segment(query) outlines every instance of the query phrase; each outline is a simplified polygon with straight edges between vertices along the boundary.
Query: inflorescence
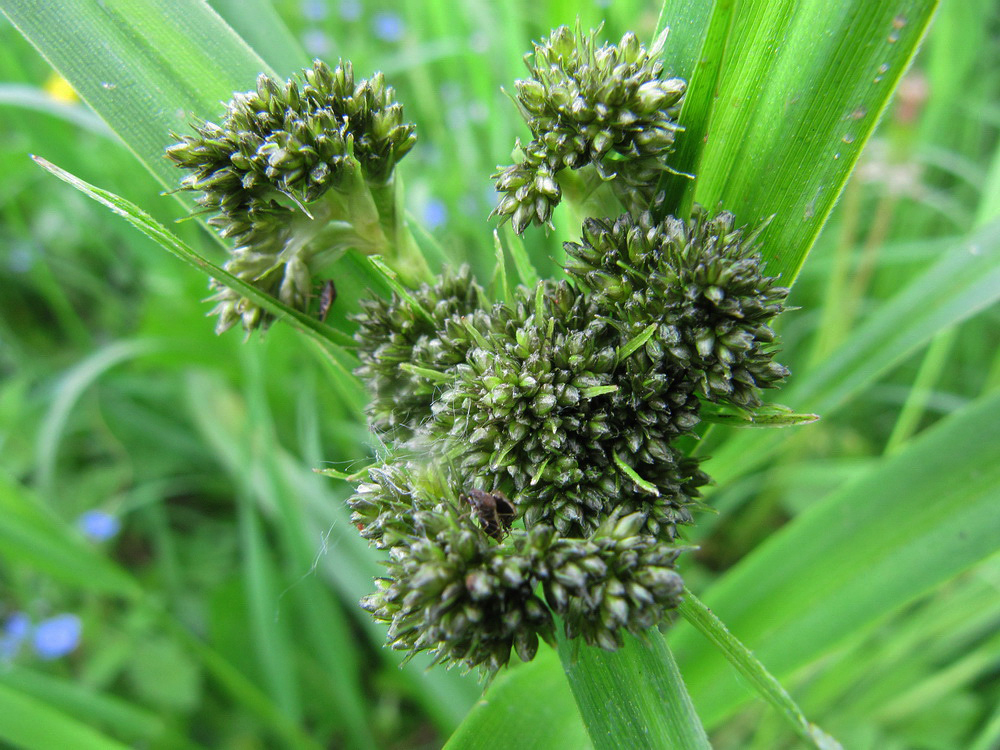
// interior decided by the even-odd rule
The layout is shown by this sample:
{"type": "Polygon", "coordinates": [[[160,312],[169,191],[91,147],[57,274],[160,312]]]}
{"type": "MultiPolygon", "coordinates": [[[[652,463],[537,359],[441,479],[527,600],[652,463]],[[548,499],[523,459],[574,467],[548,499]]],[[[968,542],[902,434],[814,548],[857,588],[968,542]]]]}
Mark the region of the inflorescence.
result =
{"type": "MultiPolygon", "coordinates": [[[[597,46],[597,32],[558,28],[525,58],[531,77],[518,83],[515,101],[533,136],[516,163],[496,175],[501,200],[494,213],[520,234],[532,223],[547,224],[563,193],[557,179],[564,170],[588,171],[610,189],[622,215],[585,219],[579,242],[565,242],[568,281],[543,280],[494,300],[465,267],[445,270],[435,281],[362,303],[356,334],[361,377],[372,395],[369,424],[389,450],[348,501],[361,536],[389,555],[386,573],[361,605],[388,626],[390,647],[493,674],[515,653],[526,661],[561,627],[565,635],[610,650],[661,622],[678,604],[684,587],[674,565],[709,476],[681,449],[681,438],[695,438],[706,404],[748,414],[761,405],[760,389],[776,387],[789,373],[776,361],[772,319],[783,310],[787,290],[766,274],[759,252],[760,230],[741,227],[731,213],[695,207],[688,218],[663,217],[653,195],[672,151],[685,81],[664,76],[660,60],[665,34],[648,51],[629,33],[616,45],[597,46]]],[[[167,152],[174,161],[192,171],[181,187],[197,191],[224,236],[237,239],[229,270],[298,309],[306,309],[318,272],[346,247],[393,256],[384,204],[395,163],[412,147],[414,135],[380,76],[355,84],[349,63],[330,69],[318,61],[300,84],[260,78],[256,92],[234,96],[222,126],[206,123],[167,152]]],[[[217,289],[221,331],[240,320],[248,331],[268,321],[263,311],[228,289],[217,289]]]]}
{"type": "Polygon", "coordinates": [[[374,397],[371,424],[392,442],[401,457],[375,469],[350,502],[361,533],[378,547],[392,549],[389,574],[364,606],[390,625],[390,643],[396,648],[431,651],[437,660],[495,671],[515,649],[520,657],[533,654],[537,638],[550,636],[552,623],[537,607],[562,618],[565,634],[605,648],[620,646],[623,631],[638,633],[659,622],[677,604],[682,585],[673,567],[681,527],[690,524],[708,476],[678,448],[678,438],[693,435],[704,402],[747,410],[759,403],[759,389],[775,387],[787,372],[773,361],[774,335],[767,323],[780,312],[787,291],[765,276],[753,234],[735,227],[731,213],[709,217],[698,207],[689,221],[624,216],[614,221],[588,221],[581,243],[566,243],[574,284],[542,280],[535,288],[519,287],[508,300],[490,304],[465,267],[404,298],[367,302],[357,335],[362,375],[374,397]],[[472,488],[508,497],[519,519],[507,537],[492,539],[461,494],[472,488]]]}
{"type": "MultiPolygon", "coordinates": [[[[196,135],[179,136],[179,142],[167,149],[167,157],[190,172],[180,188],[201,193],[196,202],[213,216],[207,222],[236,244],[225,270],[293,308],[307,312],[316,279],[349,248],[371,253],[392,253],[395,221],[391,182],[395,165],[415,144],[414,124],[407,123],[381,73],[356,82],[351,63],[342,63],[333,69],[318,60],[297,79],[282,84],[261,73],[255,91],[234,94],[220,125],[208,121],[196,126],[196,135]]],[[[213,282],[219,333],[240,322],[248,333],[271,322],[271,316],[256,304],[226,286],[213,282]]]]}
{"type": "Polygon", "coordinates": [[[661,171],[670,169],[665,159],[672,150],[677,130],[676,109],[687,87],[680,78],[664,78],[660,56],[667,37],[665,30],[648,51],[631,32],[624,35],[618,45],[597,46],[598,29],[584,36],[578,23],[575,32],[562,25],[523,59],[531,77],[516,82],[515,102],[533,137],[529,144],[518,143],[519,161],[494,175],[497,190],[503,196],[494,213],[503,220],[509,219],[518,235],[532,223],[550,225],[551,212],[563,196],[557,177],[563,169],[592,168],[602,180],[611,181],[620,197],[637,195],[651,197],[647,186],[654,186],[661,171]]]}

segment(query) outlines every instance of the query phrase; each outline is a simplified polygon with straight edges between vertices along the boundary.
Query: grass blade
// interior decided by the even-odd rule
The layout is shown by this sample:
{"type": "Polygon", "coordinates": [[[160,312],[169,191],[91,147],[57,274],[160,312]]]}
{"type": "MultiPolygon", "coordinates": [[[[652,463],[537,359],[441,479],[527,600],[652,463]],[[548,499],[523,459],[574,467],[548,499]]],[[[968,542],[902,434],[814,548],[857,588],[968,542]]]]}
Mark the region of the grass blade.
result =
{"type": "Polygon", "coordinates": [[[445,746],[445,750],[550,750],[554,748],[572,748],[576,750],[592,750],[592,745],[581,720],[572,694],[554,650],[543,647],[532,662],[506,671],[496,678],[482,699],[471,710],[445,746]]]}
{"type": "MultiPolygon", "coordinates": [[[[717,80],[711,65],[696,70],[692,76],[682,124],[684,149],[701,150],[695,182],[673,176],[696,201],[706,206],[723,205],[744,222],[752,224],[776,214],[762,236],[768,272],[781,275],[787,286],[792,282],[920,42],[937,5],[937,0],[904,0],[894,4],[848,0],[833,7],[823,0],[744,0],[737,5],[731,36],[719,31],[719,39],[727,38],[724,66],[717,80]]],[[[703,49],[701,59],[712,59],[723,50],[703,49]]],[[[730,3],[715,3],[718,14],[730,3]]],[[[693,165],[674,165],[682,170],[693,165]]]]}
{"type": "Polygon", "coordinates": [[[710,750],[708,739],[692,704],[672,655],[661,633],[653,627],[646,635],[648,643],[626,634],[624,646],[614,653],[587,646],[578,640],[568,641],[559,633],[559,654],[585,725],[596,750],[616,750],[625,747],[635,750],[669,748],[677,750],[710,750]]]}
{"type": "Polygon", "coordinates": [[[712,611],[686,588],[685,594],[679,609],[681,614],[700,632],[723,653],[728,661],[747,679],[757,692],[769,702],[792,726],[797,734],[818,750],[842,750],[841,745],[815,725],[809,722],[802,711],[783,687],[764,667],[743,644],[738,641],[712,611]]]}
{"type": "Polygon", "coordinates": [[[665,27],[670,29],[665,48],[661,56],[665,72],[669,76],[674,76],[689,80],[699,63],[699,56],[704,44],[709,22],[713,11],[713,3],[702,0],[663,0],[655,31],[651,38],[656,39],[665,27]]]}
{"type": "MultiPolygon", "coordinates": [[[[804,512],[728,572],[705,594],[706,603],[780,680],[866,628],[1000,549],[1000,538],[996,533],[996,508],[1000,498],[1000,392],[972,404],[935,425],[898,452],[877,463],[874,468],[804,512]]],[[[672,642],[682,661],[689,686],[707,726],[714,726],[746,697],[733,681],[725,679],[727,664],[689,629],[678,629],[672,642]]]]}
{"type": "Polygon", "coordinates": [[[103,735],[88,726],[41,702],[21,694],[0,683],[0,737],[12,746],[29,750],[49,750],[55,747],[73,748],[77,750],[128,750],[126,746],[103,735]]]}
{"type": "Polygon", "coordinates": [[[309,59],[305,51],[276,11],[271,0],[213,0],[212,6],[242,39],[283,77],[288,77],[308,65],[309,59]]]}
{"type": "Polygon", "coordinates": [[[354,343],[350,336],[288,306],[276,299],[265,294],[201,256],[136,205],[114,194],[91,185],[41,158],[36,156],[34,160],[45,169],[57,177],[113,211],[156,242],[171,254],[239,293],[283,320],[301,333],[328,346],[353,348],[354,343]]]}
{"type": "Polygon", "coordinates": [[[164,158],[164,148],[174,141],[170,132],[187,132],[192,118],[216,118],[233,92],[252,89],[258,73],[274,71],[202,0],[65,0],[55,3],[32,0],[0,0],[0,8],[20,31],[114,131],[166,188],[178,185],[178,169],[164,158]]]}

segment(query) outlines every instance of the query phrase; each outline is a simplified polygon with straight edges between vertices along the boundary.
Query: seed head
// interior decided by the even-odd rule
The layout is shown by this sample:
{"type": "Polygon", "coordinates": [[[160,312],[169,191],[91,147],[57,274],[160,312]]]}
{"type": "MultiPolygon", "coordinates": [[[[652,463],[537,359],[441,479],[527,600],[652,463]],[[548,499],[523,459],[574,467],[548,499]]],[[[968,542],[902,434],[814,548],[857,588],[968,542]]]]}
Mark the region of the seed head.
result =
{"type": "Polygon", "coordinates": [[[777,285],[777,278],[765,276],[757,242],[763,226],[753,231],[737,226],[733,214],[723,211],[713,217],[696,205],[689,223],[669,216],[661,223],[654,223],[648,213],[635,218],[627,213],[614,221],[589,219],[585,222],[582,242],[564,244],[571,261],[566,271],[594,293],[605,313],[619,318],[634,330],[651,321],[658,322],[654,334],[646,344],[646,354],[667,354],[695,380],[696,393],[711,401],[723,401],[745,409],[760,405],[759,389],[775,387],[788,375],[787,369],[774,361],[775,335],[768,323],[783,310],[788,290],[777,285]]]}
{"type": "MultiPolygon", "coordinates": [[[[195,126],[196,135],[184,135],[165,152],[168,158],[191,173],[181,182],[181,189],[200,193],[197,201],[212,217],[208,222],[236,245],[226,270],[296,309],[307,310],[314,275],[350,246],[361,247],[372,226],[350,233],[329,227],[331,220],[352,221],[370,188],[382,187],[390,178],[396,164],[415,143],[414,125],[404,122],[401,108],[381,74],[356,82],[350,63],[341,63],[334,69],[318,60],[297,78],[281,83],[261,73],[255,91],[235,94],[226,107],[221,126],[208,121],[195,126]]],[[[248,332],[271,321],[268,314],[253,303],[218,284],[213,284],[219,333],[240,322],[248,332]]]]}
{"type": "Polygon", "coordinates": [[[608,181],[622,173],[625,178],[622,190],[626,198],[637,192],[645,196],[646,186],[655,184],[661,170],[668,169],[665,158],[672,151],[676,132],[681,128],[675,123],[676,109],[687,87],[683,79],[664,78],[659,56],[662,38],[648,51],[631,32],[624,35],[618,45],[597,45],[598,29],[584,35],[578,22],[575,31],[562,25],[523,58],[531,78],[515,82],[515,102],[533,137],[528,144],[518,144],[521,155],[516,165],[500,168],[494,176],[497,191],[504,195],[494,212],[503,222],[509,219],[519,235],[530,223],[549,224],[552,210],[561,200],[561,191],[554,178],[562,170],[592,165],[608,181]]]}

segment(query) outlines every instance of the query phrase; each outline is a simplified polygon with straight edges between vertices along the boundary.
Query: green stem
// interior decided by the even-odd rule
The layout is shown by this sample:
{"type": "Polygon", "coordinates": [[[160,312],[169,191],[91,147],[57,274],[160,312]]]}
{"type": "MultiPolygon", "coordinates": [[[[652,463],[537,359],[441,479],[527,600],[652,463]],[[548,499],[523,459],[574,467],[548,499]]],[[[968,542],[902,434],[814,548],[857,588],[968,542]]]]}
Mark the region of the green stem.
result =
{"type": "Polygon", "coordinates": [[[712,750],[687,692],[675,661],[661,633],[655,628],[646,632],[644,641],[627,634],[622,648],[614,652],[584,645],[579,639],[567,640],[561,628],[557,628],[558,652],[575,699],[595,750],[662,750],[712,750]]]}

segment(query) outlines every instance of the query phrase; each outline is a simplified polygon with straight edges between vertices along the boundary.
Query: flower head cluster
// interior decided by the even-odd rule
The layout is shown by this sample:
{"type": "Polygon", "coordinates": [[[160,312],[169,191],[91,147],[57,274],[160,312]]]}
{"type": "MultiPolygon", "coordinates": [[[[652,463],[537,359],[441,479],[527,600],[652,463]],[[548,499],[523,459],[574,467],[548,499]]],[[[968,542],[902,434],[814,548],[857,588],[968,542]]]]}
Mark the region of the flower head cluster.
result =
{"type": "Polygon", "coordinates": [[[578,24],[574,31],[562,25],[524,58],[531,78],[517,81],[515,102],[533,137],[529,144],[520,144],[521,158],[518,163],[504,168],[495,175],[497,189],[503,196],[494,213],[503,220],[510,219],[516,233],[521,233],[530,223],[549,224],[552,209],[559,203],[563,194],[555,176],[564,168],[577,169],[591,164],[604,180],[620,177],[627,190],[654,181],[660,170],[668,168],[664,159],[672,150],[678,126],[674,120],[676,106],[687,88],[683,79],[665,78],[659,58],[666,38],[665,33],[647,50],[632,33],[625,34],[617,45],[597,46],[598,29],[584,36],[578,24]]]}
{"type": "Polygon", "coordinates": [[[757,242],[762,226],[753,232],[736,226],[734,216],[725,210],[712,217],[698,205],[688,223],[672,217],[655,224],[648,213],[635,218],[628,213],[613,221],[589,219],[584,224],[582,242],[564,244],[571,263],[566,270],[593,294],[601,308],[634,331],[653,321],[657,323],[644,349],[654,357],[669,356],[678,367],[693,376],[698,396],[744,408],[759,406],[759,389],[775,387],[788,375],[787,369],[773,361],[775,335],[768,323],[783,310],[788,291],[764,272],[757,242]]]}
{"type": "Polygon", "coordinates": [[[452,489],[466,482],[446,467],[404,463],[374,469],[349,502],[364,536],[389,553],[386,576],[377,580],[377,591],[363,600],[362,606],[389,626],[390,647],[411,653],[427,649],[436,661],[494,673],[509,661],[512,650],[525,662],[535,657],[539,638],[553,642],[555,613],[562,617],[568,637],[581,637],[586,643],[610,649],[620,647],[624,630],[637,633],[658,623],[678,603],[683,583],[672,567],[680,549],[638,533],[645,522],[642,514],[612,514],[587,538],[570,538],[541,523],[528,531],[516,528],[502,545],[489,538],[452,489]]]}
{"type": "MultiPolygon", "coordinates": [[[[342,63],[333,69],[318,60],[297,79],[281,83],[261,74],[255,91],[235,94],[227,106],[221,125],[206,121],[195,128],[196,135],[179,136],[179,142],[167,149],[167,157],[191,173],[181,182],[181,189],[201,193],[197,201],[212,217],[208,222],[236,244],[226,268],[237,277],[294,308],[307,311],[312,293],[313,278],[349,247],[364,250],[381,250],[384,243],[376,197],[389,181],[396,164],[415,143],[414,126],[403,119],[402,109],[381,74],[356,82],[350,63],[342,63]]],[[[214,284],[220,333],[240,321],[248,332],[270,320],[265,310],[222,285],[214,284]]]]}
{"type": "Polygon", "coordinates": [[[393,462],[374,470],[351,501],[361,532],[377,546],[392,548],[389,574],[367,606],[390,626],[394,647],[432,650],[444,661],[493,670],[515,648],[521,656],[532,652],[543,625],[530,592],[542,585],[546,610],[562,617],[566,634],[609,649],[620,645],[623,631],[642,632],[675,606],[682,586],[673,568],[680,528],[690,523],[707,477],[677,446],[677,438],[694,432],[703,401],[720,401],[749,410],[759,403],[758,388],[774,386],[786,372],[772,361],[774,336],[767,323],[781,310],[786,291],[764,274],[756,248],[756,233],[737,228],[730,213],[710,217],[697,207],[691,221],[653,221],[648,214],[586,223],[581,244],[567,243],[574,283],[547,281],[515,290],[509,300],[489,305],[465,269],[404,297],[366,303],[358,335],[363,377],[375,396],[373,427],[386,430],[401,454],[421,455],[435,467],[436,483],[428,490],[427,470],[411,462],[399,470],[393,462]],[[493,520],[491,527],[460,499],[471,489],[504,495],[518,517],[510,536],[493,520]],[[471,609],[460,617],[433,604],[450,585],[448,601],[471,609]],[[489,598],[466,589],[489,580],[489,598]],[[521,631],[502,629],[497,623],[521,623],[521,631]],[[456,624],[477,623],[464,636],[456,624]],[[490,626],[479,624],[489,610],[490,626]]]}
{"type": "Polygon", "coordinates": [[[435,383],[414,369],[417,365],[425,371],[439,372],[465,361],[471,341],[464,323],[464,316],[473,316],[484,308],[486,298],[480,286],[473,280],[468,265],[456,270],[447,269],[433,285],[424,284],[405,300],[394,294],[392,300],[363,301],[359,328],[355,336],[360,345],[358,351],[362,364],[357,373],[368,383],[372,395],[369,416],[372,428],[392,439],[406,439],[431,417],[431,405],[435,395],[435,383]]]}

